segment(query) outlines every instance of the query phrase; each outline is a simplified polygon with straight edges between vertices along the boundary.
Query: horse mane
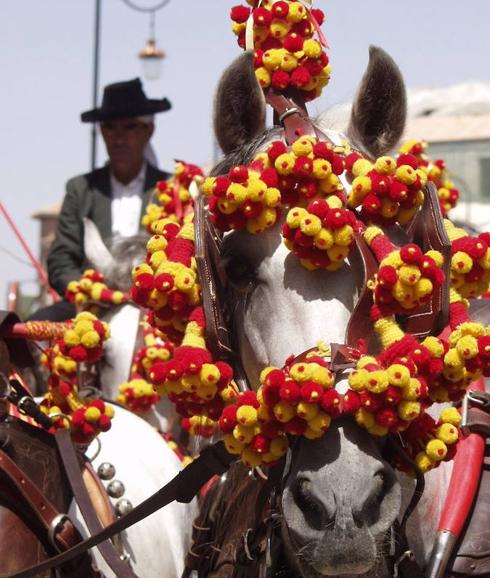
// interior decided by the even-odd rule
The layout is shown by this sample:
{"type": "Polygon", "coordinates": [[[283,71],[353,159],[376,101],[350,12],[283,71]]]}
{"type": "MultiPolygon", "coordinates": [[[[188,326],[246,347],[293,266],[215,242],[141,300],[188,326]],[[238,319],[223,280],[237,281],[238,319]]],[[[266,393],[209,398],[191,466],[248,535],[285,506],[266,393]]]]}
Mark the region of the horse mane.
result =
{"type": "Polygon", "coordinates": [[[146,245],[149,238],[148,234],[144,233],[125,238],[116,238],[111,242],[110,249],[114,261],[112,266],[106,271],[104,271],[104,275],[107,285],[111,288],[126,292],[130,290],[132,283],[131,271],[135,265],[144,261],[146,256],[146,245]]]}

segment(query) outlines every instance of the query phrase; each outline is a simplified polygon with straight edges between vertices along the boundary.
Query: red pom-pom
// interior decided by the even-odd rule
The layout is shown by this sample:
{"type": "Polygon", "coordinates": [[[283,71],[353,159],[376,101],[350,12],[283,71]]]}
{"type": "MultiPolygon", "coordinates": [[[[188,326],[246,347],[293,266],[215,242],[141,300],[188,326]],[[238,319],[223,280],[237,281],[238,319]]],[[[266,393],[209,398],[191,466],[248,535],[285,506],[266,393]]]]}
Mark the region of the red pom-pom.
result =
{"type": "Polygon", "coordinates": [[[253,18],[256,25],[264,27],[268,27],[272,20],[272,15],[270,11],[262,7],[258,7],[253,10],[253,18]]]}
{"type": "Polygon", "coordinates": [[[304,39],[296,33],[294,33],[286,36],[283,41],[283,47],[287,50],[292,53],[296,52],[301,51],[303,47],[304,39]]]}
{"type": "Polygon", "coordinates": [[[290,76],[286,71],[278,70],[273,73],[271,77],[271,85],[275,88],[282,90],[288,87],[290,83],[290,76]]]}
{"type": "Polygon", "coordinates": [[[311,77],[310,73],[307,68],[303,66],[299,66],[292,72],[290,82],[293,87],[301,88],[306,85],[311,81],[311,77]]]}
{"type": "Polygon", "coordinates": [[[282,154],[286,153],[287,152],[287,148],[285,143],[281,141],[276,141],[272,143],[271,144],[267,151],[270,160],[273,162],[282,154]]]}
{"type": "Polygon", "coordinates": [[[342,405],[343,407],[343,411],[347,413],[355,413],[359,409],[361,405],[361,401],[358,393],[354,391],[350,390],[345,393],[343,397],[343,401],[342,405]]]}
{"type": "Polygon", "coordinates": [[[325,15],[323,11],[320,9],[312,9],[311,12],[312,17],[313,17],[320,26],[322,25],[325,19],[325,15]]]}
{"type": "Polygon", "coordinates": [[[230,15],[231,20],[238,23],[242,23],[246,22],[252,10],[248,7],[240,5],[238,5],[231,8],[230,15]]]}
{"type": "Polygon", "coordinates": [[[279,390],[279,395],[281,399],[291,404],[296,404],[300,401],[301,397],[301,390],[297,383],[291,380],[287,380],[282,385],[279,390]]]}
{"type": "Polygon", "coordinates": [[[322,396],[321,402],[321,406],[327,413],[333,417],[335,417],[340,413],[341,403],[341,396],[335,389],[331,389],[324,392],[322,396]]]}
{"type": "Polygon", "coordinates": [[[407,165],[413,168],[413,169],[417,169],[419,165],[417,158],[412,154],[401,154],[397,159],[397,166],[399,167],[405,165],[407,165]]]}
{"type": "Polygon", "coordinates": [[[282,0],[279,0],[274,3],[271,8],[271,11],[274,17],[274,18],[281,19],[285,19],[287,16],[289,11],[289,7],[288,3],[282,0]]]}
{"type": "Polygon", "coordinates": [[[424,256],[421,249],[417,245],[413,244],[408,244],[403,246],[400,250],[400,256],[405,263],[410,264],[420,264],[424,256]]]}
{"type": "Polygon", "coordinates": [[[248,170],[246,166],[242,165],[236,165],[231,168],[229,172],[229,178],[232,182],[239,183],[243,183],[247,181],[248,177],[248,170]]]}

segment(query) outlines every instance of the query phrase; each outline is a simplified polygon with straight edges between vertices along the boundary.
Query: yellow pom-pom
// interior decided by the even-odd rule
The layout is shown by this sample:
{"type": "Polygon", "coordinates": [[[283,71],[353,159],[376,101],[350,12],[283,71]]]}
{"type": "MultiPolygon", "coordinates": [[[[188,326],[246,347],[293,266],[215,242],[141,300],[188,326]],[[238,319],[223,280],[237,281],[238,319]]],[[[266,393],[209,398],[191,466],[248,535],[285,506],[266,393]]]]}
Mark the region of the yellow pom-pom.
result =
{"type": "Polygon", "coordinates": [[[224,437],[224,442],[226,449],[230,454],[234,455],[238,455],[242,452],[245,447],[245,444],[240,442],[231,434],[226,434],[224,437]]]}
{"type": "Polygon", "coordinates": [[[377,370],[375,371],[368,372],[367,376],[366,389],[373,393],[380,393],[385,392],[389,385],[389,381],[387,372],[382,370],[377,370]]]}
{"type": "Polygon", "coordinates": [[[331,248],[335,242],[335,238],[333,233],[327,229],[323,228],[314,236],[314,245],[318,248],[324,250],[331,248]]]}
{"type": "Polygon", "coordinates": [[[312,430],[316,432],[323,432],[327,430],[330,426],[331,422],[331,417],[323,411],[319,411],[314,418],[308,420],[308,427],[312,430]]]}
{"type": "Polygon", "coordinates": [[[100,411],[97,407],[91,406],[92,407],[88,407],[85,411],[84,416],[86,420],[91,422],[95,422],[99,420],[101,416],[101,412],[100,411]]]}
{"type": "Polygon", "coordinates": [[[315,178],[319,180],[326,179],[332,172],[332,168],[330,162],[324,159],[315,159],[313,162],[313,168],[312,173],[315,178]]]}
{"type": "Polygon", "coordinates": [[[312,374],[312,369],[309,363],[305,363],[301,362],[302,363],[296,363],[291,366],[290,371],[291,376],[295,381],[302,382],[306,381],[310,379],[312,374]]]}
{"type": "Polygon", "coordinates": [[[247,447],[242,451],[241,455],[241,459],[246,466],[251,468],[259,466],[262,462],[262,455],[247,447]]]}
{"type": "Polygon", "coordinates": [[[74,347],[80,344],[80,338],[79,334],[75,331],[71,329],[70,329],[65,332],[63,339],[65,343],[68,347],[74,347]]]}
{"type": "Polygon", "coordinates": [[[291,174],[294,168],[295,162],[295,156],[290,153],[283,153],[276,158],[274,165],[277,171],[281,175],[287,175],[291,174]]]}
{"type": "Polygon", "coordinates": [[[447,446],[442,440],[438,439],[434,439],[429,441],[426,447],[426,453],[431,460],[435,462],[443,460],[447,454],[447,446]]]}
{"type": "Polygon", "coordinates": [[[431,336],[425,338],[421,343],[430,351],[433,356],[441,358],[444,353],[444,347],[442,343],[438,338],[431,336]]]}
{"type": "Polygon", "coordinates": [[[257,422],[258,417],[258,413],[256,409],[251,406],[244,405],[239,407],[237,411],[236,416],[238,423],[242,425],[247,427],[255,425],[257,422]]]}
{"type": "Polygon", "coordinates": [[[388,175],[394,173],[396,169],[396,161],[392,157],[386,156],[382,156],[375,161],[374,168],[378,173],[386,174],[388,175]]]}
{"type": "Polygon", "coordinates": [[[372,170],[373,166],[371,162],[366,159],[361,158],[355,161],[352,168],[352,174],[356,177],[364,176],[372,170]]]}
{"type": "Polygon", "coordinates": [[[419,452],[416,456],[414,461],[417,466],[421,471],[423,473],[425,473],[433,468],[435,464],[433,460],[424,452],[419,452]]]}
{"type": "Polygon", "coordinates": [[[406,386],[410,384],[410,373],[407,367],[401,364],[392,364],[387,370],[388,378],[390,384],[398,387],[402,387],[406,386]]]}
{"type": "Polygon", "coordinates": [[[460,356],[464,359],[472,359],[478,355],[478,343],[475,337],[471,335],[466,335],[457,341],[456,348],[460,356]]]}
{"type": "Polygon", "coordinates": [[[466,253],[461,251],[457,251],[451,258],[451,268],[455,273],[460,274],[465,274],[471,271],[473,265],[473,261],[471,257],[466,253]]]}
{"type": "Polygon", "coordinates": [[[456,426],[451,423],[444,423],[438,427],[436,431],[436,435],[438,439],[449,445],[457,442],[459,437],[458,430],[456,426]]]}
{"type": "Polygon", "coordinates": [[[398,414],[400,418],[406,421],[411,421],[415,419],[415,418],[419,416],[421,410],[421,406],[419,402],[413,401],[401,401],[398,406],[397,411],[398,409],[398,414]]]}
{"type": "Polygon", "coordinates": [[[295,409],[291,405],[284,401],[280,401],[274,406],[273,410],[274,416],[275,414],[276,419],[282,423],[286,423],[292,419],[296,414],[295,409]]]}
{"type": "Polygon", "coordinates": [[[252,440],[256,433],[254,427],[249,427],[238,424],[234,427],[233,432],[233,437],[241,443],[245,444],[249,444],[252,440]]]}
{"type": "Polygon", "coordinates": [[[277,458],[282,457],[286,453],[288,446],[288,440],[286,436],[281,436],[271,440],[270,447],[270,453],[277,458]]]}
{"type": "Polygon", "coordinates": [[[100,336],[96,331],[92,330],[85,333],[81,336],[81,344],[88,349],[92,349],[96,347],[100,344],[100,336]]]}
{"type": "Polygon", "coordinates": [[[461,423],[461,415],[455,407],[446,408],[442,410],[440,416],[440,420],[444,423],[448,423],[457,426],[461,423]]]}
{"type": "Polygon", "coordinates": [[[313,150],[313,143],[311,138],[307,137],[300,137],[293,143],[292,147],[292,151],[295,155],[300,156],[307,156],[311,154],[313,150]]]}
{"type": "Polygon", "coordinates": [[[415,170],[411,166],[407,165],[403,165],[398,167],[396,171],[396,178],[403,183],[407,185],[412,185],[417,179],[417,174],[415,170]]]}
{"type": "Polygon", "coordinates": [[[255,75],[257,80],[259,84],[262,88],[267,88],[270,86],[271,82],[271,76],[268,70],[264,67],[260,67],[255,70],[255,75]]]}
{"type": "Polygon", "coordinates": [[[303,45],[303,50],[305,54],[308,58],[316,59],[320,57],[322,52],[321,46],[319,42],[313,39],[307,39],[303,45]]]}
{"type": "Polygon", "coordinates": [[[307,213],[300,221],[300,230],[305,234],[309,236],[315,236],[321,231],[322,227],[322,223],[319,217],[315,215],[307,213]]]}
{"type": "Polygon", "coordinates": [[[290,29],[290,25],[286,21],[277,19],[271,23],[270,28],[270,33],[273,38],[280,39],[284,38],[288,33],[290,29]]]}
{"type": "Polygon", "coordinates": [[[356,411],[355,418],[357,423],[367,429],[373,427],[375,423],[375,419],[373,415],[365,410],[364,408],[361,408],[356,411]]]}
{"type": "Polygon", "coordinates": [[[309,421],[316,417],[319,411],[319,406],[315,403],[299,402],[296,409],[297,415],[304,420],[309,421]]]}
{"type": "Polygon", "coordinates": [[[204,363],[201,369],[200,374],[200,378],[203,384],[208,386],[216,384],[219,380],[221,376],[219,369],[214,364],[204,363]]]}
{"type": "Polygon", "coordinates": [[[348,382],[351,389],[355,391],[361,391],[366,389],[369,378],[369,372],[362,368],[351,373],[348,378],[348,382]]]}

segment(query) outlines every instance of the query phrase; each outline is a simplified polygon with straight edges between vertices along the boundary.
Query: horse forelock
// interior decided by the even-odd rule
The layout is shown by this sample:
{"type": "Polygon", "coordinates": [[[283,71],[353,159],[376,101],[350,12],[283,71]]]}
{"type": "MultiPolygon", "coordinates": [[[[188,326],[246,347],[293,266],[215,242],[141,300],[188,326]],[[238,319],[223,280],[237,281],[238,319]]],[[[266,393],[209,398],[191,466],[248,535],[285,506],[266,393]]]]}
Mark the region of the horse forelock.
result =
{"type": "Polygon", "coordinates": [[[145,260],[146,254],[146,246],[149,236],[146,234],[140,234],[125,238],[114,238],[110,246],[114,261],[113,265],[107,270],[104,273],[106,283],[110,288],[128,292],[132,284],[131,272],[134,267],[145,260]]]}

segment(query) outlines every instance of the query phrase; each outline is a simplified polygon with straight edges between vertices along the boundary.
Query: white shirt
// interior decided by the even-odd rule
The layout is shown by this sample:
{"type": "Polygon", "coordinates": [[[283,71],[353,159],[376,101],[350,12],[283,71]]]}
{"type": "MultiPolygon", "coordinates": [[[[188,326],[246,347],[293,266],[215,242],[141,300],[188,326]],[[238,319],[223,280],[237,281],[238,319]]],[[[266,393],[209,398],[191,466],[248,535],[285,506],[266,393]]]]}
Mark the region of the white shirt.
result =
{"type": "Polygon", "coordinates": [[[142,204],[142,197],[144,189],[144,181],[146,170],[146,163],[144,163],[138,175],[130,182],[126,185],[118,182],[111,172],[111,183],[112,197],[111,204],[112,232],[113,236],[126,237],[135,235],[139,232],[142,204]]]}

